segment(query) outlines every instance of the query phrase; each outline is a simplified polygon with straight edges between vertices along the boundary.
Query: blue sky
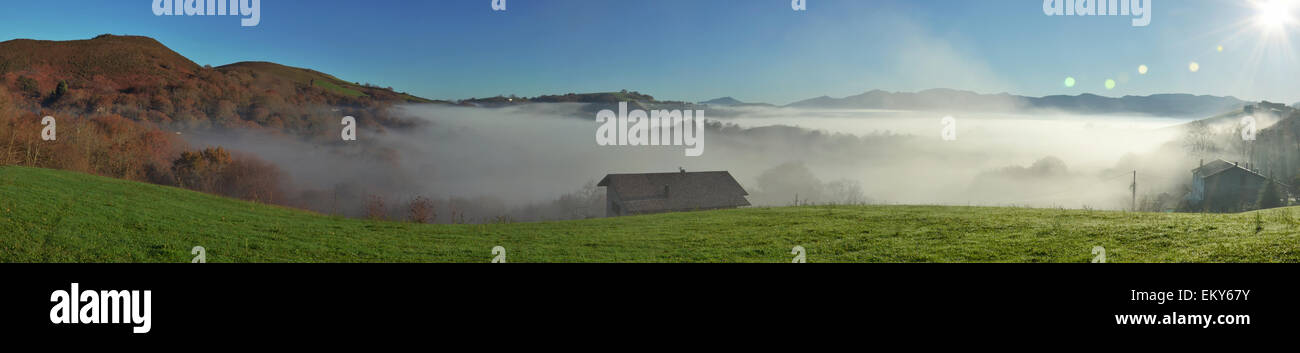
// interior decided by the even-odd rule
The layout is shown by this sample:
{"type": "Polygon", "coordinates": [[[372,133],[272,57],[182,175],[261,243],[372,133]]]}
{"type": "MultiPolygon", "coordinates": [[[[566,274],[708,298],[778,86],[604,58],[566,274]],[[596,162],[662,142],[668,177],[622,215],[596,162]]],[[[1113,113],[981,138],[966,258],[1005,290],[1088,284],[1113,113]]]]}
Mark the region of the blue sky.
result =
{"type": "Polygon", "coordinates": [[[808,0],[808,11],[792,12],[789,0],[507,0],[508,11],[493,12],[489,0],[398,1],[394,0],[312,1],[263,0],[259,27],[242,28],[237,17],[155,17],[151,10],[152,0],[8,1],[0,15],[0,40],[19,38],[62,40],[88,38],[105,33],[151,36],[200,64],[220,65],[254,59],[316,69],[350,81],[368,82],[435,99],[456,99],[510,94],[529,95],[633,89],[664,99],[697,101],[724,96],[781,104],[823,95],[848,96],[871,90],[912,91],[938,87],[1029,95],[1094,93],[1109,96],[1181,93],[1224,95],[1289,102],[1300,101],[1300,71],[1295,52],[1283,39],[1300,35],[1293,22],[1284,30],[1269,32],[1251,22],[1259,13],[1247,0],[1155,0],[1150,26],[1133,28],[1130,16],[1052,17],[1044,15],[1041,0],[808,0]],[[1065,77],[1077,78],[1075,87],[1064,86],[1065,77]],[[1114,89],[1105,89],[1106,79],[1116,80],[1114,89]],[[1192,61],[1200,64],[1197,73],[1187,69],[1192,61]],[[1137,73],[1140,64],[1150,68],[1146,75],[1137,73]]]}

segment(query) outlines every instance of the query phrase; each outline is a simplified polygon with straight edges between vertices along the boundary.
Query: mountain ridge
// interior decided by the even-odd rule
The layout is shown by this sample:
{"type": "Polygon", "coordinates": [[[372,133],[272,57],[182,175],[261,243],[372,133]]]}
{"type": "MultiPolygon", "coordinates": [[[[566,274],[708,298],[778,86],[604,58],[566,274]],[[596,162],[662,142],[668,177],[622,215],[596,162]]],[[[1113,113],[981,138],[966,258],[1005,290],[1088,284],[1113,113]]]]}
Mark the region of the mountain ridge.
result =
{"type": "Polygon", "coordinates": [[[785,107],[805,108],[926,110],[951,110],[997,112],[1030,111],[1048,111],[1055,110],[1075,113],[1094,114],[1134,113],[1150,115],[1188,117],[1205,116],[1239,108],[1250,103],[1231,96],[1194,95],[1174,93],[1143,96],[1128,95],[1116,98],[1087,93],[1072,96],[1066,95],[1053,95],[1038,97],[1014,95],[1008,93],[984,94],[969,91],[939,88],[913,92],[889,92],[881,90],[872,90],[861,94],[839,98],[824,96],[799,101],[785,105],[785,107]]]}
{"type": "Polygon", "coordinates": [[[61,41],[16,39],[0,42],[0,93],[5,95],[0,101],[16,113],[82,117],[119,116],[131,121],[174,130],[217,128],[265,128],[307,136],[328,137],[332,135],[326,126],[344,116],[355,116],[361,125],[376,128],[409,126],[412,122],[388,111],[389,105],[409,103],[444,103],[373,85],[350,82],[313,70],[266,62],[239,62],[217,67],[198,64],[153,38],[105,34],[89,39],[61,41]]]}
{"type": "Polygon", "coordinates": [[[0,75],[13,74],[29,78],[42,88],[55,86],[58,82],[67,82],[71,85],[92,86],[121,91],[130,89],[135,85],[156,85],[171,86],[184,85],[186,80],[194,79],[205,80],[209,70],[222,72],[241,71],[246,73],[267,76],[303,84],[318,83],[327,92],[353,97],[367,96],[380,101],[400,101],[427,103],[436,101],[386,89],[349,82],[321,72],[274,63],[257,61],[239,62],[217,67],[202,66],[151,37],[141,36],[103,34],[90,39],[59,41],[27,39],[16,39],[0,42],[0,75]]]}
{"type": "Polygon", "coordinates": [[[732,97],[728,96],[700,102],[697,103],[701,105],[712,106],[741,107],[776,107],[775,105],[764,103],[752,103],[741,101],[732,97]]]}

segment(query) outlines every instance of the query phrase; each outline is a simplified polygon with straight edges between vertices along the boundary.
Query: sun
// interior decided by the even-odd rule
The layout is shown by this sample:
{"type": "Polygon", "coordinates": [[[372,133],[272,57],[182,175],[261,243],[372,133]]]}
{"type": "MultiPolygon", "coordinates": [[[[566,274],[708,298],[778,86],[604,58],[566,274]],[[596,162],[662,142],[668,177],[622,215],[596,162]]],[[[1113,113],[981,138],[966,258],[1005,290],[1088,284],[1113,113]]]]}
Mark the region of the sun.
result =
{"type": "Polygon", "coordinates": [[[1288,25],[1294,22],[1294,18],[1291,13],[1293,9],[1293,0],[1261,0],[1255,3],[1257,12],[1255,23],[1263,29],[1273,31],[1284,29],[1288,25]]]}

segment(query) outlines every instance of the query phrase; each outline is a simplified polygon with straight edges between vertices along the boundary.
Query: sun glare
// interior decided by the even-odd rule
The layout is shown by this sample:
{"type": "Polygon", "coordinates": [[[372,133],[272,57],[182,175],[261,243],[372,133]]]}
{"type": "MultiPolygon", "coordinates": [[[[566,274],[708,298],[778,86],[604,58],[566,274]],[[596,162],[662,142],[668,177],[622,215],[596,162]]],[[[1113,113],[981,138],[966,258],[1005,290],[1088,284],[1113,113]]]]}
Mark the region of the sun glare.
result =
{"type": "Polygon", "coordinates": [[[1293,0],[1263,0],[1256,3],[1257,15],[1255,20],[1257,25],[1266,30],[1280,30],[1295,21],[1291,13],[1293,9],[1293,0]]]}

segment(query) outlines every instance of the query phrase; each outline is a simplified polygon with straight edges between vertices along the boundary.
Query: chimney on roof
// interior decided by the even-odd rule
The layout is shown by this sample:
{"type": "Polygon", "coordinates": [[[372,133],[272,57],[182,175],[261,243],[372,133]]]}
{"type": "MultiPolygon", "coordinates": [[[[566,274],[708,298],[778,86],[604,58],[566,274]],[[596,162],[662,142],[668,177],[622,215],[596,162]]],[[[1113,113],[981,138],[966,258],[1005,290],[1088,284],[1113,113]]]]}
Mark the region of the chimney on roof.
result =
{"type": "Polygon", "coordinates": [[[682,167],[679,167],[679,172],[682,174],[686,174],[686,170],[682,167]]]}

